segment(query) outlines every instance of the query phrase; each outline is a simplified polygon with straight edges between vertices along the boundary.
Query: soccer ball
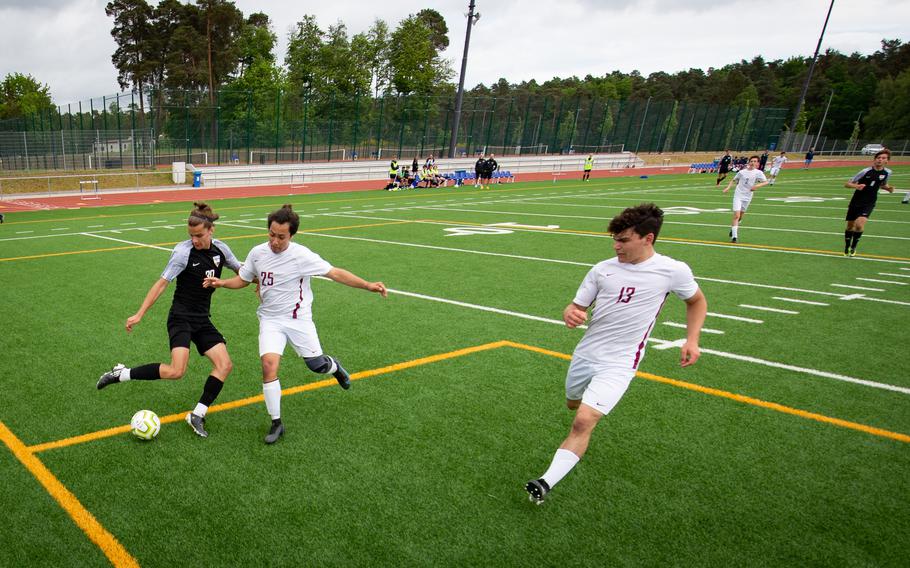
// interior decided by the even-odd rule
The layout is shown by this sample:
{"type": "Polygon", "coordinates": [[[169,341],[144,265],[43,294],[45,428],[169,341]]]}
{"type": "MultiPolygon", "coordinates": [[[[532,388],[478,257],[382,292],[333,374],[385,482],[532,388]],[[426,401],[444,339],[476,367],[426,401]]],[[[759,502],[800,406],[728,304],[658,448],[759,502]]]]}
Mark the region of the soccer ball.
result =
{"type": "Polygon", "coordinates": [[[134,414],[131,420],[131,433],[138,438],[145,440],[151,440],[160,432],[160,419],[155,413],[149,410],[141,410],[134,414]]]}

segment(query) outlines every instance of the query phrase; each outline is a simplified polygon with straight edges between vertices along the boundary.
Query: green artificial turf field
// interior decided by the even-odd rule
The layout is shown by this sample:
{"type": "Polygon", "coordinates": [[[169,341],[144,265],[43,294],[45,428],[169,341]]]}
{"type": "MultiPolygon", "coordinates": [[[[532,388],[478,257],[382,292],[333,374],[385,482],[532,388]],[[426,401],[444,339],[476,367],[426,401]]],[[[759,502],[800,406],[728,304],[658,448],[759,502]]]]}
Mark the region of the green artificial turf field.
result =
{"type": "MultiPolygon", "coordinates": [[[[390,287],[388,299],[316,278],[314,316],[324,351],[340,358],[356,380],[349,392],[313,373],[288,349],[280,371],[287,436],[272,447],[261,443],[270,421],[262,403],[254,288],[214,293],[212,319],[226,337],[235,368],[207,419],[209,439],[196,438],[181,419],[197,402],[210,363],[193,352],[185,379],[94,388],[98,376],[117,362],[133,365],[168,360],[166,321],[173,285],[130,335],[122,327],[164,268],[173,245],[184,239],[191,202],[8,214],[0,230],[0,390],[0,435],[10,451],[0,450],[1,566],[207,565],[216,566],[555,566],[584,565],[775,566],[779,565],[906,566],[910,546],[910,364],[906,334],[910,316],[910,206],[899,204],[903,192],[881,196],[854,258],[843,258],[843,217],[851,192],[842,186],[856,169],[784,170],[775,186],[760,189],[744,219],[738,244],[728,243],[731,194],[722,195],[708,174],[508,184],[482,190],[471,188],[294,196],[209,202],[221,217],[215,232],[241,258],[266,238],[264,217],[288,199],[303,218],[296,240],[335,265],[390,287]],[[591,265],[613,255],[606,224],[624,207],[654,201],[667,212],[657,251],[690,264],[710,304],[697,365],[681,369],[677,341],[685,337],[685,304],[670,297],[655,328],[645,361],[623,400],[597,427],[588,454],[539,507],[529,502],[522,484],[542,474],[572,422],[563,400],[566,359],[584,332],[562,326],[561,313],[591,265]],[[155,441],[139,442],[124,427],[135,410],[154,410],[165,422],[155,441]]],[[[891,183],[906,191],[910,178],[897,168],[891,183]]]]}

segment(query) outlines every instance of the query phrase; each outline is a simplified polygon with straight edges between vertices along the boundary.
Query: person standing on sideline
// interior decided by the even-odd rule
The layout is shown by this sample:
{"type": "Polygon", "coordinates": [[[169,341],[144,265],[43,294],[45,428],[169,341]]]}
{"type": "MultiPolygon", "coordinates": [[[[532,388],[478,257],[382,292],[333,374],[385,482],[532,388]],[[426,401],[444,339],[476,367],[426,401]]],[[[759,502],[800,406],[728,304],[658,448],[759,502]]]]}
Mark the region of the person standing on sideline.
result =
{"type": "Polygon", "coordinates": [[[485,157],[482,153],[478,158],[478,159],[475,163],[475,180],[474,187],[482,186],[482,180],[486,162],[485,157]]]}
{"type": "Polygon", "coordinates": [[[268,242],[253,247],[238,275],[228,280],[212,277],[205,279],[204,287],[239,289],[258,279],[261,303],[257,311],[260,322],[259,345],[263,377],[263,391],[266,408],[272,420],[271,429],[264,439],[267,444],[275,443],[285,432],[280,410],[281,388],[278,376],[280,362],[288,340],[310,370],[316,373],[333,375],[343,389],[350,389],[350,376],[337,359],[323,353],[312,317],[313,295],[310,282],[312,276],[322,276],[351,287],[364,289],[387,297],[387,290],[383,282],[368,282],[346,270],[334,267],[308,248],[292,241],[299,227],[299,217],[292,209],[292,205],[287,204],[267,216],[268,242]]]}
{"type": "Polygon", "coordinates": [[[780,171],[784,165],[788,160],[786,156],[786,152],[782,151],[779,156],[775,157],[772,162],[772,166],[769,173],[770,179],[770,185],[774,186],[777,177],[780,171]]]}
{"type": "Polygon", "coordinates": [[[719,186],[720,182],[725,179],[730,169],[732,162],[732,157],[728,148],[727,150],[726,148],[724,156],[721,159],[719,163],[718,170],[718,176],[716,181],[716,185],[719,186]]]}
{"type": "Polygon", "coordinates": [[[491,183],[492,177],[495,171],[499,169],[498,163],[495,159],[494,154],[490,153],[488,158],[485,162],[484,167],[484,171],[483,175],[486,180],[486,187],[488,190],[491,183]]]}
{"type": "Polygon", "coordinates": [[[416,177],[419,171],[419,167],[418,158],[415,156],[412,163],[411,167],[411,171],[412,177],[416,177]]]}
{"type": "Polygon", "coordinates": [[[589,154],[584,162],[584,168],[583,181],[588,181],[590,177],[590,174],[593,168],[594,162],[593,154],[589,154]]]}
{"type": "Polygon", "coordinates": [[[161,276],[152,286],[137,312],[128,318],[125,325],[127,332],[131,332],[174,279],[177,283],[167,322],[171,353],[170,363],[152,363],[129,368],[120,363],[101,376],[96,385],[99,390],[116,383],[136,380],[181,379],[185,374],[190,353],[190,344],[194,343],[199,354],[211,360],[213,368],[204,385],[202,394],[194,410],[186,415],[186,421],[197,435],[206,438],[205,419],[208,408],[216,399],[232,369],[232,363],[226,348],[226,340],[211,322],[210,309],[211,297],[214,290],[202,287],[206,277],[220,277],[224,265],[238,273],[241,265],[230,249],[225,243],[213,238],[214,222],[219,218],[206,203],[195,203],[188,219],[188,231],[190,239],[177,244],[161,276]]]}
{"type": "Polygon", "coordinates": [[[663,222],[663,212],[653,204],[643,204],[625,210],[611,220],[608,229],[613,235],[616,257],[598,263],[588,272],[571,303],[564,309],[563,320],[568,328],[573,329],[585,323],[591,308],[591,323],[573,353],[566,377],[566,402],[569,409],[576,411],[570,433],[557,450],[548,469],[541,477],[527,482],[525,488],[531,501],[540,505],[555,485],[573,469],[586,452],[592,433],[601,418],[615,407],[627,389],[642,361],[647,340],[668,294],[672,292],[686,303],[686,340],[681,349],[681,366],[693,365],[700,357],[699,344],[700,331],[707,312],[707,302],[687,264],[656,253],[653,246],[663,222]]]}
{"type": "Polygon", "coordinates": [[[814,158],[814,148],[810,148],[806,154],[805,156],[804,169],[808,169],[810,166],[814,158]]]}
{"type": "Polygon", "coordinates": [[[858,243],[864,231],[864,227],[876,205],[878,195],[880,188],[893,194],[894,188],[887,183],[892,170],[885,168],[891,157],[890,149],[885,148],[876,153],[873,160],[873,165],[862,170],[846,183],[845,187],[855,190],[848,207],[846,215],[846,223],[844,256],[855,256],[858,243]]]}
{"type": "Polygon", "coordinates": [[[400,167],[398,163],[398,158],[396,157],[391,160],[389,168],[389,174],[390,184],[395,184],[393,185],[399,186],[400,174],[400,167]]]}
{"type": "Polygon", "coordinates": [[[769,183],[763,172],[757,168],[759,161],[759,156],[751,156],[745,169],[739,171],[724,189],[722,193],[727,193],[732,185],[736,183],[733,200],[733,213],[732,224],[730,232],[731,242],[736,243],[738,239],[738,227],[752,199],[755,190],[769,183]]]}
{"type": "Polygon", "coordinates": [[[766,168],[767,162],[769,155],[769,150],[765,149],[762,153],[759,158],[759,164],[758,169],[764,172],[766,168]]]}

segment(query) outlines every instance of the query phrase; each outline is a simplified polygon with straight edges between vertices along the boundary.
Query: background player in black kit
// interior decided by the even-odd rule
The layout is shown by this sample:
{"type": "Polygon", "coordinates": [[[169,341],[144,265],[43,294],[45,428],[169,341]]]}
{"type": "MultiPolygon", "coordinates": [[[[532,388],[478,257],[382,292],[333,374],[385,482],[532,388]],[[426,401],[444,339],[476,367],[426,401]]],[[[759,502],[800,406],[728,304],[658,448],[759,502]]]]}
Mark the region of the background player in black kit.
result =
{"type": "Polygon", "coordinates": [[[759,157],[759,165],[758,169],[764,172],[766,168],[767,161],[769,156],[769,151],[767,148],[759,157]]]}
{"type": "Polygon", "coordinates": [[[883,149],[875,154],[872,166],[862,170],[848,182],[844,184],[846,188],[851,188],[855,190],[846,214],[845,246],[844,256],[855,256],[857,244],[863,233],[864,227],[875,206],[880,188],[893,193],[894,188],[887,183],[892,171],[884,167],[890,159],[891,153],[889,149],[883,149]]]}
{"type": "Polygon", "coordinates": [[[716,181],[716,185],[719,185],[721,181],[725,178],[730,170],[732,159],[729,149],[726,149],[724,155],[721,159],[719,163],[718,172],[718,176],[716,181]]]}
{"type": "Polygon", "coordinates": [[[226,244],[213,238],[214,221],[219,218],[206,203],[195,203],[188,220],[189,239],[180,243],[175,247],[161,276],[151,287],[138,311],[127,319],[125,326],[130,333],[173,280],[177,282],[167,323],[171,352],[171,363],[152,363],[130,368],[118,364],[99,378],[97,388],[102,389],[111,384],[133,380],[181,379],[185,374],[190,352],[190,342],[195,343],[197,351],[211,360],[213,368],[205,383],[202,394],[194,410],[186,415],[186,420],[196,434],[202,437],[209,436],[204,427],[206,412],[222,389],[224,381],[232,369],[232,363],[227,351],[224,338],[211,322],[210,315],[211,296],[215,289],[202,287],[205,277],[220,277],[224,266],[238,273],[241,264],[226,244]]]}

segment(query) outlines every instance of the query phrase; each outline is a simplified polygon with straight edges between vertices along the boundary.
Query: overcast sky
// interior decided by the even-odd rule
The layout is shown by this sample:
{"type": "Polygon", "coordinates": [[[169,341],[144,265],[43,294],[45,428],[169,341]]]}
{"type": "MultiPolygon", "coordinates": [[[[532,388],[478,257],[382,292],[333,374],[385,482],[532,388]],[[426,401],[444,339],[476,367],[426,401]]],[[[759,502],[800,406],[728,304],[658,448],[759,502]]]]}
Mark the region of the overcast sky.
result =
{"type": "MultiPolygon", "coordinates": [[[[539,82],[555,77],[602,75],[617,69],[626,73],[636,69],[646,76],[655,71],[675,72],[686,69],[716,67],[760,55],[769,60],[813,53],[828,8],[829,0],[769,0],[765,2],[688,0],[475,0],[481,17],[473,29],[465,86],[494,82],[502,76],[514,83],[534,78],[539,82]]],[[[117,93],[116,73],[110,59],[116,47],[110,33],[112,20],[104,14],[105,0],[0,0],[0,77],[13,72],[28,73],[49,86],[56,105],[117,93]]],[[[306,14],[314,14],[323,30],[340,19],[352,34],[367,30],[376,18],[384,19],[393,29],[401,19],[428,6],[440,11],[449,26],[450,45],[445,54],[458,74],[461,62],[469,0],[439,0],[426,3],[412,0],[309,2],[298,0],[235,0],[244,15],[260,10],[269,14],[278,39],[278,58],[283,62],[289,29],[306,14]]],[[[881,38],[910,40],[910,0],[836,0],[822,47],[869,54],[879,49],[881,38]]]]}

